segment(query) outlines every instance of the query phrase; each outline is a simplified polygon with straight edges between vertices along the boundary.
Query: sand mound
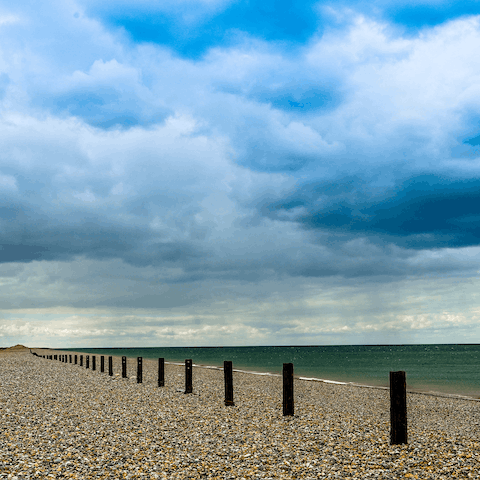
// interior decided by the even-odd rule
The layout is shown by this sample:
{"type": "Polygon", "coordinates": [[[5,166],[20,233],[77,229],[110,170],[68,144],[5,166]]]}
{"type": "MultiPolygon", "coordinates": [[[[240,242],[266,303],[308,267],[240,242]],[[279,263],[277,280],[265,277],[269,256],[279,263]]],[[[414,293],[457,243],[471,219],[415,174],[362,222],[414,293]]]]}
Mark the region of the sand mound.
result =
{"type": "Polygon", "coordinates": [[[11,347],[3,348],[0,349],[0,354],[12,353],[16,353],[29,352],[30,350],[29,348],[24,346],[24,345],[17,344],[17,345],[11,347]]]}

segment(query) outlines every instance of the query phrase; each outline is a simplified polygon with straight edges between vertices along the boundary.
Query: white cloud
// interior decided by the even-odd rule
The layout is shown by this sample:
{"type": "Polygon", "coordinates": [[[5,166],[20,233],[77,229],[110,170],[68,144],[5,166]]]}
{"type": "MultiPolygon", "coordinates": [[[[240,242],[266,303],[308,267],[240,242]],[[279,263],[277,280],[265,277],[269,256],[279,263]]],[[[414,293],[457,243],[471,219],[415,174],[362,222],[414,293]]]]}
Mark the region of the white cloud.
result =
{"type": "Polygon", "coordinates": [[[21,21],[21,18],[15,15],[8,14],[6,15],[0,15],[0,26],[7,25],[9,25],[17,23],[21,21]]]}
{"type": "Polygon", "coordinates": [[[15,178],[11,175],[4,175],[0,173],[0,191],[2,190],[13,191],[17,191],[17,182],[15,178]]]}

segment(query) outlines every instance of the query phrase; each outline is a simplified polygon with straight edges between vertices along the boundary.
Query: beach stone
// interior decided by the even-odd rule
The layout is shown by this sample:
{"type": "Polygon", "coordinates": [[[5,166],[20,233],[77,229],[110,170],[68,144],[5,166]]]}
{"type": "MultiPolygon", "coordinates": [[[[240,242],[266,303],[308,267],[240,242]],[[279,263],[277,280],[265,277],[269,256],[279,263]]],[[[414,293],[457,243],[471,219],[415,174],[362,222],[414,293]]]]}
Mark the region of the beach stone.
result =
{"type": "MultiPolygon", "coordinates": [[[[74,364],[47,361],[18,349],[0,354],[0,479],[29,478],[116,479],[166,478],[171,479],[369,479],[425,479],[478,478],[480,443],[480,401],[416,394],[407,394],[409,445],[389,445],[389,394],[388,390],[299,380],[295,380],[295,416],[282,416],[282,377],[234,372],[235,406],[225,407],[223,373],[222,369],[194,367],[194,395],[184,395],[184,366],[165,363],[165,387],[157,387],[157,361],[144,359],[144,376],[142,384],[86,369],[74,364]]],[[[121,359],[114,357],[114,371],[120,371],[121,359]]],[[[36,350],[39,355],[51,355],[54,351],[36,350]]]]}

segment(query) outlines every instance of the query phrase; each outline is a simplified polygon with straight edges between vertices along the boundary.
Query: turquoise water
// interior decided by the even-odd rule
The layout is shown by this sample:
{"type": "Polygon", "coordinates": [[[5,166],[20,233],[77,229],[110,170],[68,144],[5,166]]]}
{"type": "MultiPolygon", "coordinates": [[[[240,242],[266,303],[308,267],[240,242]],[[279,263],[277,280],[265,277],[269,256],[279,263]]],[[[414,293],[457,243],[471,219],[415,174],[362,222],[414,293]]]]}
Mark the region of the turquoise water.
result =
{"type": "Polygon", "coordinates": [[[180,362],[191,358],[195,364],[223,366],[223,360],[232,360],[234,368],[264,372],[281,373],[283,363],[294,363],[295,375],[380,386],[389,386],[389,371],[405,370],[407,377],[407,388],[417,390],[459,394],[480,397],[480,345],[426,345],[358,346],[296,346],[234,347],[170,347],[148,348],[72,348],[67,350],[88,352],[92,354],[150,358],[154,359],[162,357],[167,361],[180,362]]]}

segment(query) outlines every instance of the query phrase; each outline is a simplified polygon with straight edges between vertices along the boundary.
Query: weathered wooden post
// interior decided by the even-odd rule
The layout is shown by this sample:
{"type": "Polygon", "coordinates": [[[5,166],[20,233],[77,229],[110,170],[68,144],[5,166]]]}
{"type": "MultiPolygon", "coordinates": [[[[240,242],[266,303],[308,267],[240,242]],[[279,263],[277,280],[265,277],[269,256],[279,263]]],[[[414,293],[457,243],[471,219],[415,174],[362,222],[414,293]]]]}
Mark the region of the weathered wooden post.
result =
{"type": "Polygon", "coordinates": [[[108,360],[109,368],[109,376],[113,376],[113,363],[112,356],[109,356],[108,360]]]}
{"type": "Polygon", "coordinates": [[[127,361],[126,356],[122,356],[122,378],[127,378],[127,361]]]}
{"type": "Polygon", "coordinates": [[[137,383],[142,383],[143,378],[142,363],[142,357],[137,357],[137,383]]]}
{"type": "Polygon", "coordinates": [[[406,392],[406,375],[404,371],[398,371],[396,372],[390,372],[390,410],[391,430],[390,439],[392,445],[399,444],[407,444],[407,415],[406,392]]]}
{"type": "Polygon", "coordinates": [[[158,358],[158,387],[164,387],[165,383],[165,377],[164,362],[164,358],[158,358]]]}
{"type": "Polygon", "coordinates": [[[72,356],[73,355],[69,354],[69,362],[71,365],[72,361],[72,356]]]}
{"type": "Polygon", "coordinates": [[[104,356],[101,356],[100,359],[100,370],[102,374],[104,371],[104,356]]]}
{"type": "Polygon", "coordinates": [[[294,416],[294,390],[293,367],[293,363],[284,363],[283,366],[283,416],[294,416]]]}
{"type": "Polygon", "coordinates": [[[192,383],[192,360],[190,359],[186,359],[185,362],[185,394],[188,394],[193,392],[192,383]]]}
{"type": "Polygon", "coordinates": [[[232,361],[224,361],[224,373],[225,395],[225,401],[224,399],[225,406],[234,406],[233,395],[233,374],[232,361]]]}
{"type": "Polygon", "coordinates": [[[93,371],[96,370],[96,356],[92,356],[92,369],[93,371]]]}
{"type": "Polygon", "coordinates": [[[89,355],[86,355],[86,369],[89,369],[90,361],[90,359],[89,355]]]}
{"type": "Polygon", "coordinates": [[[57,360],[57,355],[54,355],[54,360],[57,360]]]}
{"type": "Polygon", "coordinates": [[[80,355],[80,365],[82,368],[83,364],[83,355],[80,355]]]}
{"type": "Polygon", "coordinates": [[[77,364],[78,362],[77,355],[74,355],[74,364],[77,364]]]}

